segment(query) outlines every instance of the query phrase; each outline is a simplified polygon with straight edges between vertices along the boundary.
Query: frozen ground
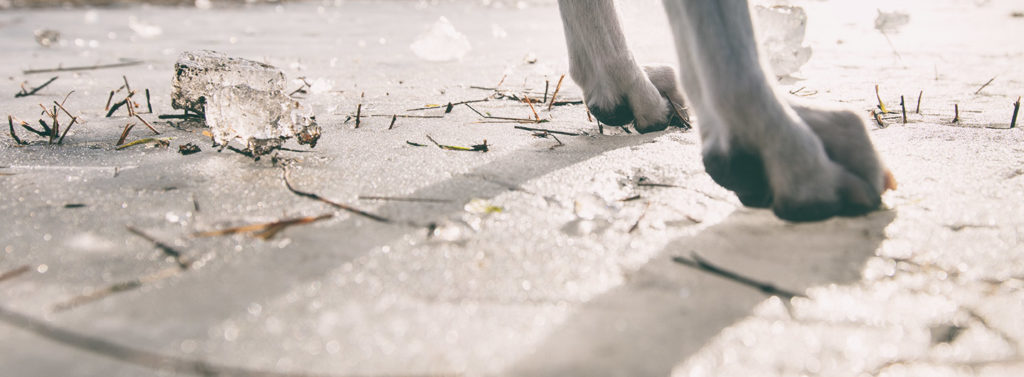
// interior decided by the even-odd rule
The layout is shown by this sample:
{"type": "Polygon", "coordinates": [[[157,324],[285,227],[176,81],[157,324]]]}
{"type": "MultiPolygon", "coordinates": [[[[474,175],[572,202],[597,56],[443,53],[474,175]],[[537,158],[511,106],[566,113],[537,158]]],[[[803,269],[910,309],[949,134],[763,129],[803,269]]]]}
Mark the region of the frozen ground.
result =
{"type": "MultiPolygon", "coordinates": [[[[520,9],[461,3],[353,2],[204,10],[143,7],[92,10],[6,10],[0,14],[2,114],[35,121],[40,108],[74,90],[65,107],[84,118],[58,147],[20,130],[27,147],[0,135],[0,366],[5,376],[281,375],[815,376],[1023,376],[1024,302],[1024,133],[1008,129],[1013,103],[1024,91],[1024,19],[1019,1],[901,1],[911,23],[886,36],[873,29],[877,9],[892,10],[890,2],[806,2],[812,60],[783,85],[796,94],[869,112],[876,104],[874,84],[891,110],[906,96],[910,123],[886,114],[887,127],[870,132],[902,186],[885,197],[887,209],[864,217],[795,225],[776,220],[768,211],[746,209],[702,172],[696,133],[676,131],[642,136],[609,129],[601,136],[580,105],[537,109],[548,128],[588,134],[558,137],[565,146],[506,124],[484,122],[463,105],[441,119],[400,118],[390,130],[391,114],[442,114],[442,110],[408,113],[405,109],[482,98],[506,75],[502,88],[541,90],[567,70],[557,9],[542,3],[520,9]],[[105,119],[107,94],[128,79],[134,89],[150,88],[155,114],[168,114],[172,67],[178,52],[203,47],[270,63],[320,86],[308,98],[325,133],[315,150],[283,153],[295,188],[392,219],[383,223],[292,194],[283,184],[281,165],[211,148],[201,128],[144,114],[171,146],[113,148],[128,119],[123,111],[105,119]],[[443,15],[472,45],[461,62],[433,63],[419,59],[408,46],[443,15]],[[246,235],[193,237],[196,232],[324,214],[333,218],[288,228],[267,241],[246,235]],[[672,261],[695,254],[714,265],[797,294],[771,298],[758,290],[672,261]],[[22,70],[112,63],[122,59],[143,59],[143,65],[57,74],[24,74],[22,70]],[[127,224],[168,245],[192,262],[185,271],[151,242],[128,231],[127,224]],[[468,146],[487,140],[487,154],[411,146],[407,141],[429,145],[428,134],[441,143],[468,146]],[[35,43],[34,30],[59,29],[65,44],[46,49],[35,43]],[[34,96],[13,98],[21,82],[38,85],[55,75],[60,78],[34,96]],[[359,196],[434,198],[445,202],[362,201],[359,196]],[[176,150],[189,141],[204,151],[184,157],[176,150]],[[361,103],[361,122],[344,121],[361,103]],[[953,104],[959,104],[960,122],[953,125],[953,104]],[[921,115],[912,113],[922,89],[921,115]]],[[[623,6],[640,61],[674,61],[658,8],[645,0],[623,6]]],[[[496,116],[532,117],[523,103],[490,100],[475,107],[496,116]]],[[[559,98],[578,99],[579,89],[567,82],[559,98]]],[[[154,136],[140,123],[127,140],[154,136]]]]}

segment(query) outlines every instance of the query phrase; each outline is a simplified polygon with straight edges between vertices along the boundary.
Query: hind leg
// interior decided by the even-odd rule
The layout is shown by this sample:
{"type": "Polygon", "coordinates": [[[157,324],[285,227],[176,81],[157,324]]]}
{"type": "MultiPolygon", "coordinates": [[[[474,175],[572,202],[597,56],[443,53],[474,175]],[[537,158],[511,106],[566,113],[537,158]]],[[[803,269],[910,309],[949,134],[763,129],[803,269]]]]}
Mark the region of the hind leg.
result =
{"type": "Polygon", "coordinates": [[[684,116],[683,97],[676,83],[675,71],[668,66],[641,67],[636,63],[625,41],[612,0],[558,0],[569,52],[571,77],[583,89],[585,101],[591,112],[602,123],[614,126],[621,126],[634,122],[638,132],[649,132],[662,130],[671,125],[682,125],[679,115],[684,116]]]}

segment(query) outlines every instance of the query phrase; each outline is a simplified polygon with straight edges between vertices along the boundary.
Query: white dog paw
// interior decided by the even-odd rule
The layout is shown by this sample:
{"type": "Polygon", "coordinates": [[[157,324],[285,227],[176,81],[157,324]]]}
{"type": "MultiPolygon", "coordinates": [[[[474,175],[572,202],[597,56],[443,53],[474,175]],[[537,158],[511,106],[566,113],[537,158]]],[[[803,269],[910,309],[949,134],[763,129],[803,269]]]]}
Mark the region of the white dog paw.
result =
{"type": "MultiPolygon", "coordinates": [[[[824,145],[827,160],[817,165],[806,162],[818,159],[807,152],[792,151],[770,154],[762,148],[732,142],[726,152],[707,150],[704,155],[705,170],[721,185],[735,192],[745,206],[772,208],[778,217],[792,221],[815,221],[837,216],[856,216],[875,210],[881,205],[880,195],[887,189],[896,188],[892,176],[883,165],[869,139],[862,120],[853,112],[824,110],[795,105],[797,113],[809,127],[809,131],[824,145]],[[773,177],[770,172],[784,176],[773,177]],[[775,166],[774,171],[766,166],[775,166]]],[[[779,132],[808,132],[808,128],[792,127],[778,127],[779,132]]]]}
{"type": "Polygon", "coordinates": [[[587,105],[591,113],[602,123],[613,126],[623,126],[633,123],[638,132],[644,133],[664,130],[669,127],[689,128],[689,121],[682,93],[677,83],[675,70],[667,66],[650,66],[643,68],[643,72],[632,74],[633,78],[611,77],[596,77],[588,83],[580,83],[584,90],[587,105]]]}

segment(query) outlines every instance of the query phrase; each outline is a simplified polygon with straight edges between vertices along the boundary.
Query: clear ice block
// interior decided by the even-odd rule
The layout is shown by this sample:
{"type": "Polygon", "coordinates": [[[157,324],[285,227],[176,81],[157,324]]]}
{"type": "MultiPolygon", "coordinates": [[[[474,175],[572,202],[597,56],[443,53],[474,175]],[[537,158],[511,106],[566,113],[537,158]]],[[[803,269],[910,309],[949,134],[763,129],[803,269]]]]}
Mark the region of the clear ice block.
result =
{"type": "Polygon", "coordinates": [[[438,21],[432,25],[430,30],[418,37],[410,46],[415,55],[425,60],[432,61],[443,61],[460,60],[470,51],[471,47],[469,40],[465,35],[457,31],[451,23],[444,17],[440,17],[438,21]]]}
{"type": "Polygon", "coordinates": [[[289,97],[278,90],[268,91],[255,89],[247,85],[240,84],[220,88],[212,92],[205,107],[206,124],[211,128],[215,141],[222,146],[235,139],[242,142],[253,155],[260,156],[280,147],[287,138],[296,137],[299,143],[315,147],[321,131],[310,108],[289,97]]]}
{"type": "Polygon", "coordinates": [[[172,85],[172,107],[205,115],[206,124],[210,127],[216,143],[225,145],[234,140],[239,140],[254,156],[260,156],[280,147],[288,138],[296,137],[299,143],[315,146],[321,132],[311,109],[283,93],[286,81],[283,73],[272,66],[249,60],[229,57],[223,54],[206,50],[183,52],[175,66],[175,74],[172,85]]]}
{"type": "Polygon", "coordinates": [[[283,73],[273,66],[245,59],[235,58],[210,50],[183,51],[175,65],[175,73],[172,83],[172,108],[190,111],[199,114],[205,113],[204,106],[208,96],[215,90],[224,87],[243,84],[257,90],[270,91],[284,91],[286,83],[283,73]]]}
{"type": "Polygon", "coordinates": [[[769,63],[776,76],[783,77],[796,72],[810,59],[812,52],[811,48],[803,45],[807,24],[807,15],[803,8],[796,6],[777,5],[768,7],[759,5],[754,7],[755,12],[754,19],[758,27],[757,31],[761,44],[762,49],[761,53],[768,58],[769,63]]]}

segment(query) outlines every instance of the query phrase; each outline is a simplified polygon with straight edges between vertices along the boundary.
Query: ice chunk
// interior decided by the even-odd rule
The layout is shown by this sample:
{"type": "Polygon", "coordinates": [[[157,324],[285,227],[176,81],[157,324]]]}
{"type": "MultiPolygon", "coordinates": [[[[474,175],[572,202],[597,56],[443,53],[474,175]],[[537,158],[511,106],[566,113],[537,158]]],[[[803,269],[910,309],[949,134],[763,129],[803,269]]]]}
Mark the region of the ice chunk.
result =
{"type": "Polygon", "coordinates": [[[175,65],[175,75],[172,82],[172,107],[194,112],[198,114],[204,113],[204,104],[208,95],[222,87],[244,84],[256,90],[269,91],[283,91],[286,83],[283,73],[273,66],[249,60],[229,57],[217,52],[207,50],[183,51],[175,65]]]}
{"type": "Polygon", "coordinates": [[[236,139],[240,140],[250,152],[257,156],[265,154],[281,146],[286,139],[296,136],[300,144],[315,146],[321,131],[310,109],[277,90],[269,91],[255,89],[247,85],[242,84],[222,87],[212,92],[206,106],[206,123],[211,128],[215,141],[222,145],[236,139]]]}
{"type": "Polygon", "coordinates": [[[244,59],[234,58],[213,51],[201,50],[184,52],[176,64],[171,98],[173,107],[205,115],[206,124],[210,127],[216,142],[222,145],[234,140],[240,140],[253,155],[260,156],[280,147],[287,138],[296,137],[299,143],[315,146],[321,131],[310,108],[284,94],[285,79],[283,74],[273,66],[244,59]]]}
{"type": "Polygon", "coordinates": [[[38,44],[44,47],[51,47],[59,43],[61,35],[59,31],[54,30],[50,29],[45,29],[41,30],[36,30],[34,34],[36,40],[38,44]]]}
{"type": "Polygon", "coordinates": [[[438,21],[432,25],[429,31],[419,36],[410,46],[415,55],[423,59],[430,61],[448,61],[461,59],[470,51],[471,47],[467,37],[456,30],[452,24],[444,17],[440,17],[438,21]]]}
{"type": "Polygon", "coordinates": [[[144,38],[154,38],[164,33],[161,27],[140,20],[134,16],[129,16],[129,28],[141,37],[144,38]]]}
{"type": "Polygon", "coordinates": [[[910,17],[907,13],[896,11],[889,12],[878,10],[878,15],[875,20],[875,28],[884,33],[892,33],[897,32],[910,21],[910,17]]]}
{"type": "Polygon", "coordinates": [[[755,21],[758,27],[758,34],[762,48],[761,53],[767,57],[772,69],[777,76],[787,76],[797,71],[810,59],[812,51],[810,47],[803,45],[807,24],[806,12],[801,7],[780,5],[768,7],[757,5],[755,9],[755,21]]]}

